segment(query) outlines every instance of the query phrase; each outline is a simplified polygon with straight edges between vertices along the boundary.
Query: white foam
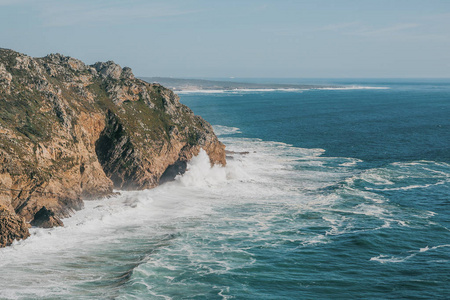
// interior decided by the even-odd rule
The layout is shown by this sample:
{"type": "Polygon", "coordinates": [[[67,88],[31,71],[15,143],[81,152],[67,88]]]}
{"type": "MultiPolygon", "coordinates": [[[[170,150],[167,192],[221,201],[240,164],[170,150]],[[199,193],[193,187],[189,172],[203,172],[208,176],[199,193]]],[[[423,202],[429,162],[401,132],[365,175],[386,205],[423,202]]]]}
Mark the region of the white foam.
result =
{"type": "Polygon", "coordinates": [[[368,171],[370,172],[365,172],[360,175],[360,178],[365,181],[372,184],[377,185],[392,185],[395,183],[386,178],[386,177],[390,176],[389,175],[378,173],[372,172],[368,171]]]}
{"type": "Polygon", "coordinates": [[[217,136],[233,134],[239,134],[241,133],[240,129],[236,127],[232,127],[220,125],[213,125],[213,127],[214,131],[217,136]]]}
{"type": "Polygon", "coordinates": [[[399,257],[383,255],[378,255],[380,256],[370,258],[370,261],[376,261],[383,264],[386,263],[398,263],[403,262],[417,255],[415,254],[410,255],[405,257],[399,257]]]}
{"type": "Polygon", "coordinates": [[[363,162],[362,160],[354,158],[348,158],[348,161],[346,162],[341,163],[340,166],[347,167],[351,167],[355,166],[359,163],[363,162]]]}
{"type": "Polygon", "coordinates": [[[389,87],[385,87],[367,86],[363,86],[351,85],[353,86],[335,87],[330,87],[316,88],[313,90],[381,90],[390,89],[389,87]]]}
{"type": "MultiPolygon", "coordinates": [[[[0,297],[15,298],[52,297],[63,298],[88,281],[110,276],[106,267],[115,264],[118,255],[127,255],[127,245],[133,245],[133,251],[142,251],[146,257],[133,271],[130,279],[140,283],[156,295],[165,294],[157,290],[158,284],[146,282],[143,278],[160,279],[163,284],[169,285],[176,272],[187,268],[207,274],[223,274],[255,263],[255,259],[245,247],[251,241],[253,247],[277,248],[287,243],[300,247],[313,247],[317,244],[333,243],[334,237],[351,232],[377,230],[400,225],[404,222],[395,212],[401,208],[389,205],[388,200],[374,193],[356,188],[353,181],[361,177],[359,171],[353,167],[359,159],[324,157],[324,149],[305,149],[283,143],[244,138],[234,135],[222,139],[230,151],[249,153],[245,155],[235,155],[226,167],[210,166],[209,159],[204,150],[189,162],[187,172],[174,181],[146,191],[126,192],[112,198],[85,202],[85,208],[64,221],[66,227],[49,229],[31,229],[32,236],[24,241],[15,242],[13,246],[0,250],[0,267],[9,270],[0,275],[2,286],[0,297]],[[372,220],[372,227],[366,227],[366,219],[372,220]],[[154,248],[150,255],[144,252],[154,248]],[[314,226],[320,229],[309,230],[314,226]]],[[[225,134],[239,132],[238,127],[217,127],[225,134]]],[[[405,259],[381,255],[370,260],[405,259]]],[[[374,175],[393,181],[391,177],[382,175],[377,170],[374,175]]],[[[374,182],[382,182],[378,177],[365,174],[374,182]]],[[[119,260],[118,265],[125,265],[131,261],[119,260]]]]}
{"type": "Polygon", "coordinates": [[[444,245],[440,245],[432,247],[427,246],[423,248],[421,248],[417,251],[409,251],[414,253],[411,254],[403,257],[399,256],[380,255],[375,257],[370,258],[370,261],[377,261],[384,264],[385,263],[400,263],[410,259],[422,253],[432,250],[434,250],[445,247],[450,247],[450,244],[446,244],[444,245]]]}
{"type": "Polygon", "coordinates": [[[365,188],[369,190],[386,191],[407,190],[416,189],[423,189],[431,187],[445,184],[449,182],[448,180],[444,180],[434,183],[427,184],[421,185],[412,185],[399,187],[391,188],[383,188],[379,189],[375,188],[367,188],[367,187],[365,188]]]}
{"type": "Polygon", "coordinates": [[[450,167],[448,164],[431,161],[425,161],[404,162],[395,162],[383,167],[366,170],[350,178],[346,179],[346,183],[350,186],[353,186],[358,179],[379,187],[365,186],[364,189],[368,191],[405,191],[415,189],[424,189],[436,186],[448,184],[450,181],[450,167]]]}
{"type": "Polygon", "coordinates": [[[425,248],[420,248],[419,252],[427,252],[425,251],[440,249],[438,248],[450,247],[450,244],[443,244],[445,245],[440,245],[431,247],[431,249],[429,246],[423,247],[425,248]]]}
{"type": "Polygon", "coordinates": [[[188,90],[184,90],[176,91],[177,94],[188,94],[195,93],[212,94],[233,93],[238,93],[267,92],[301,92],[310,89],[294,88],[254,88],[256,89],[248,88],[242,88],[238,89],[204,89],[188,90]]]}
{"type": "Polygon", "coordinates": [[[226,169],[222,167],[216,166],[211,167],[209,158],[206,152],[202,148],[200,153],[189,162],[187,166],[187,170],[186,174],[177,176],[176,180],[184,186],[187,187],[210,186],[226,182],[227,178],[227,174],[226,169]]]}
{"type": "Polygon", "coordinates": [[[405,227],[409,227],[409,224],[408,226],[407,222],[400,220],[396,220],[397,223],[401,226],[405,227]]]}
{"type": "Polygon", "coordinates": [[[192,89],[194,90],[184,90],[174,91],[178,94],[184,94],[197,93],[214,94],[221,93],[225,93],[228,91],[226,90],[208,90],[196,89],[198,90],[192,89]]]}
{"type": "Polygon", "coordinates": [[[267,92],[301,92],[310,90],[314,91],[327,90],[339,91],[340,90],[382,90],[391,89],[388,87],[366,86],[353,85],[349,86],[325,87],[293,88],[249,88],[227,89],[196,89],[180,90],[175,92],[178,94],[190,94],[192,93],[209,94],[238,93],[267,92]]]}

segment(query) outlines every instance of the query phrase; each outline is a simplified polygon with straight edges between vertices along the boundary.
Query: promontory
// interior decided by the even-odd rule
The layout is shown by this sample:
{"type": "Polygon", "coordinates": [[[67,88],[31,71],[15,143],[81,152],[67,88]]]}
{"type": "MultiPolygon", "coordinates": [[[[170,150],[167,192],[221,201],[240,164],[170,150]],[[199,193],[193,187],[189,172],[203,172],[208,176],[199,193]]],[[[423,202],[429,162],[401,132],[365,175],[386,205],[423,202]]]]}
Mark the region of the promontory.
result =
{"type": "Polygon", "coordinates": [[[35,58],[10,50],[0,48],[0,246],[10,245],[14,240],[29,237],[29,226],[50,227],[63,225],[61,218],[70,216],[74,211],[83,208],[83,200],[94,199],[111,195],[114,190],[131,190],[152,188],[185,170],[187,161],[204,149],[210,157],[211,164],[225,165],[225,147],[216,137],[210,124],[179,102],[178,95],[158,84],[151,84],[136,78],[129,67],[123,68],[111,61],[87,65],[76,59],[58,54],[51,54],[42,58],[35,58]]]}

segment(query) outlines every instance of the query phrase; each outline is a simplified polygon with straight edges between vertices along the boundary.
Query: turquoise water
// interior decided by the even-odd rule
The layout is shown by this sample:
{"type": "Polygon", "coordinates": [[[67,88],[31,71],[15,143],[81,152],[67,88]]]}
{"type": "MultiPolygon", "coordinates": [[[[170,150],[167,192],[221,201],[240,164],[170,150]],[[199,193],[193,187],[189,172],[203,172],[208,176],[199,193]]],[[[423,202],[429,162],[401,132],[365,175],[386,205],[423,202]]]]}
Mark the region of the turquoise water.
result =
{"type": "Polygon", "coordinates": [[[206,154],[202,153],[190,163],[188,172],[173,182],[148,191],[128,192],[111,199],[87,202],[84,210],[65,220],[66,228],[33,229],[31,238],[0,250],[0,298],[25,299],[346,299],[450,299],[450,82],[444,80],[360,81],[316,82],[322,84],[334,83],[347,85],[349,89],[274,91],[257,92],[241,91],[224,91],[213,93],[180,93],[181,101],[214,125],[216,132],[229,150],[249,154],[229,154],[227,168],[210,168],[206,154]]]}

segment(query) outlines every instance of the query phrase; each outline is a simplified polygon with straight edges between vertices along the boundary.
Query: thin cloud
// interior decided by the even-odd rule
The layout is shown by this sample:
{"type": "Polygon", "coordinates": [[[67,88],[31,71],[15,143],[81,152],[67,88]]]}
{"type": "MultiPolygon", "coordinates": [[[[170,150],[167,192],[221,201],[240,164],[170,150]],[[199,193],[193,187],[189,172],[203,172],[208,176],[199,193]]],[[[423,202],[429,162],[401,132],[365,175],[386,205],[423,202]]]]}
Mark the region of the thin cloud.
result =
{"type": "Polygon", "coordinates": [[[446,42],[450,41],[450,35],[449,31],[441,30],[442,28],[433,26],[430,24],[406,23],[402,23],[386,27],[378,28],[360,26],[362,27],[357,30],[351,30],[340,33],[349,36],[353,36],[366,38],[387,39],[394,39],[397,41],[433,41],[446,42]]]}
{"type": "Polygon", "coordinates": [[[435,14],[425,15],[418,18],[421,20],[430,20],[435,22],[444,21],[448,22],[450,19],[450,13],[437,13],[439,14],[435,14]]]}
{"type": "Polygon", "coordinates": [[[355,35],[365,36],[367,37],[386,36],[394,34],[402,33],[411,29],[416,28],[421,26],[420,24],[410,23],[406,23],[404,24],[397,24],[392,26],[375,29],[362,29],[357,31],[349,32],[350,34],[355,35]]]}
{"type": "Polygon", "coordinates": [[[257,10],[261,10],[259,11],[263,10],[266,10],[268,8],[268,4],[263,4],[259,6],[258,5],[257,10]]]}
{"type": "Polygon", "coordinates": [[[16,2],[18,1],[10,0],[0,0],[0,6],[8,6],[14,4],[18,3],[16,2]]]}
{"type": "Polygon", "coordinates": [[[12,6],[24,3],[31,2],[33,1],[31,0],[0,0],[0,6],[12,6]]]}
{"type": "Polygon", "coordinates": [[[355,21],[353,22],[339,23],[333,24],[329,24],[324,26],[313,28],[309,28],[293,29],[291,28],[283,30],[268,30],[266,31],[279,36],[298,36],[311,33],[326,32],[333,32],[340,33],[338,32],[344,33],[350,29],[354,31],[361,26],[361,22],[355,21]]]}
{"type": "Polygon", "coordinates": [[[145,3],[126,3],[126,5],[120,3],[111,5],[110,3],[102,4],[94,4],[88,3],[80,4],[66,3],[62,5],[58,2],[46,2],[47,5],[43,6],[41,12],[41,16],[43,20],[43,25],[49,27],[57,27],[77,25],[86,25],[103,23],[110,24],[119,24],[127,22],[131,20],[171,17],[196,13],[200,10],[182,9],[166,5],[161,5],[145,3]]]}
{"type": "Polygon", "coordinates": [[[319,31],[333,31],[335,32],[343,30],[341,29],[355,28],[355,27],[360,25],[361,23],[356,21],[355,22],[339,23],[335,24],[331,24],[321,27],[311,30],[316,32],[319,31]]]}

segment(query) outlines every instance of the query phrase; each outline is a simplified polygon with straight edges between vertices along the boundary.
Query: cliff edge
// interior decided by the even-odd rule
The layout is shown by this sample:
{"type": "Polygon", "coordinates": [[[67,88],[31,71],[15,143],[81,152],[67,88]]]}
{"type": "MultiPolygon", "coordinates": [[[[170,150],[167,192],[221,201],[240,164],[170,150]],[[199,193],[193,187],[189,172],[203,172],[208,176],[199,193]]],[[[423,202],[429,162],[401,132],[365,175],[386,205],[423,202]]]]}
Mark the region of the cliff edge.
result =
{"type": "Polygon", "coordinates": [[[54,220],[49,224],[60,224],[59,218],[66,217],[83,207],[83,200],[108,196],[114,188],[123,190],[152,188],[185,170],[187,161],[203,149],[208,153],[212,164],[225,164],[225,146],[219,142],[212,129],[211,125],[180,103],[177,95],[158,84],[150,84],[134,77],[130,68],[123,68],[111,61],[87,65],[76,59],[58,54],[52,54],[42,58],[34,58],[6,49],[0,49],[0,246],[8,245],[15,239],[27,238],[28,232],[26,222],[40,223],[35,220],[36,214],[44,209],[54,220]]]}

